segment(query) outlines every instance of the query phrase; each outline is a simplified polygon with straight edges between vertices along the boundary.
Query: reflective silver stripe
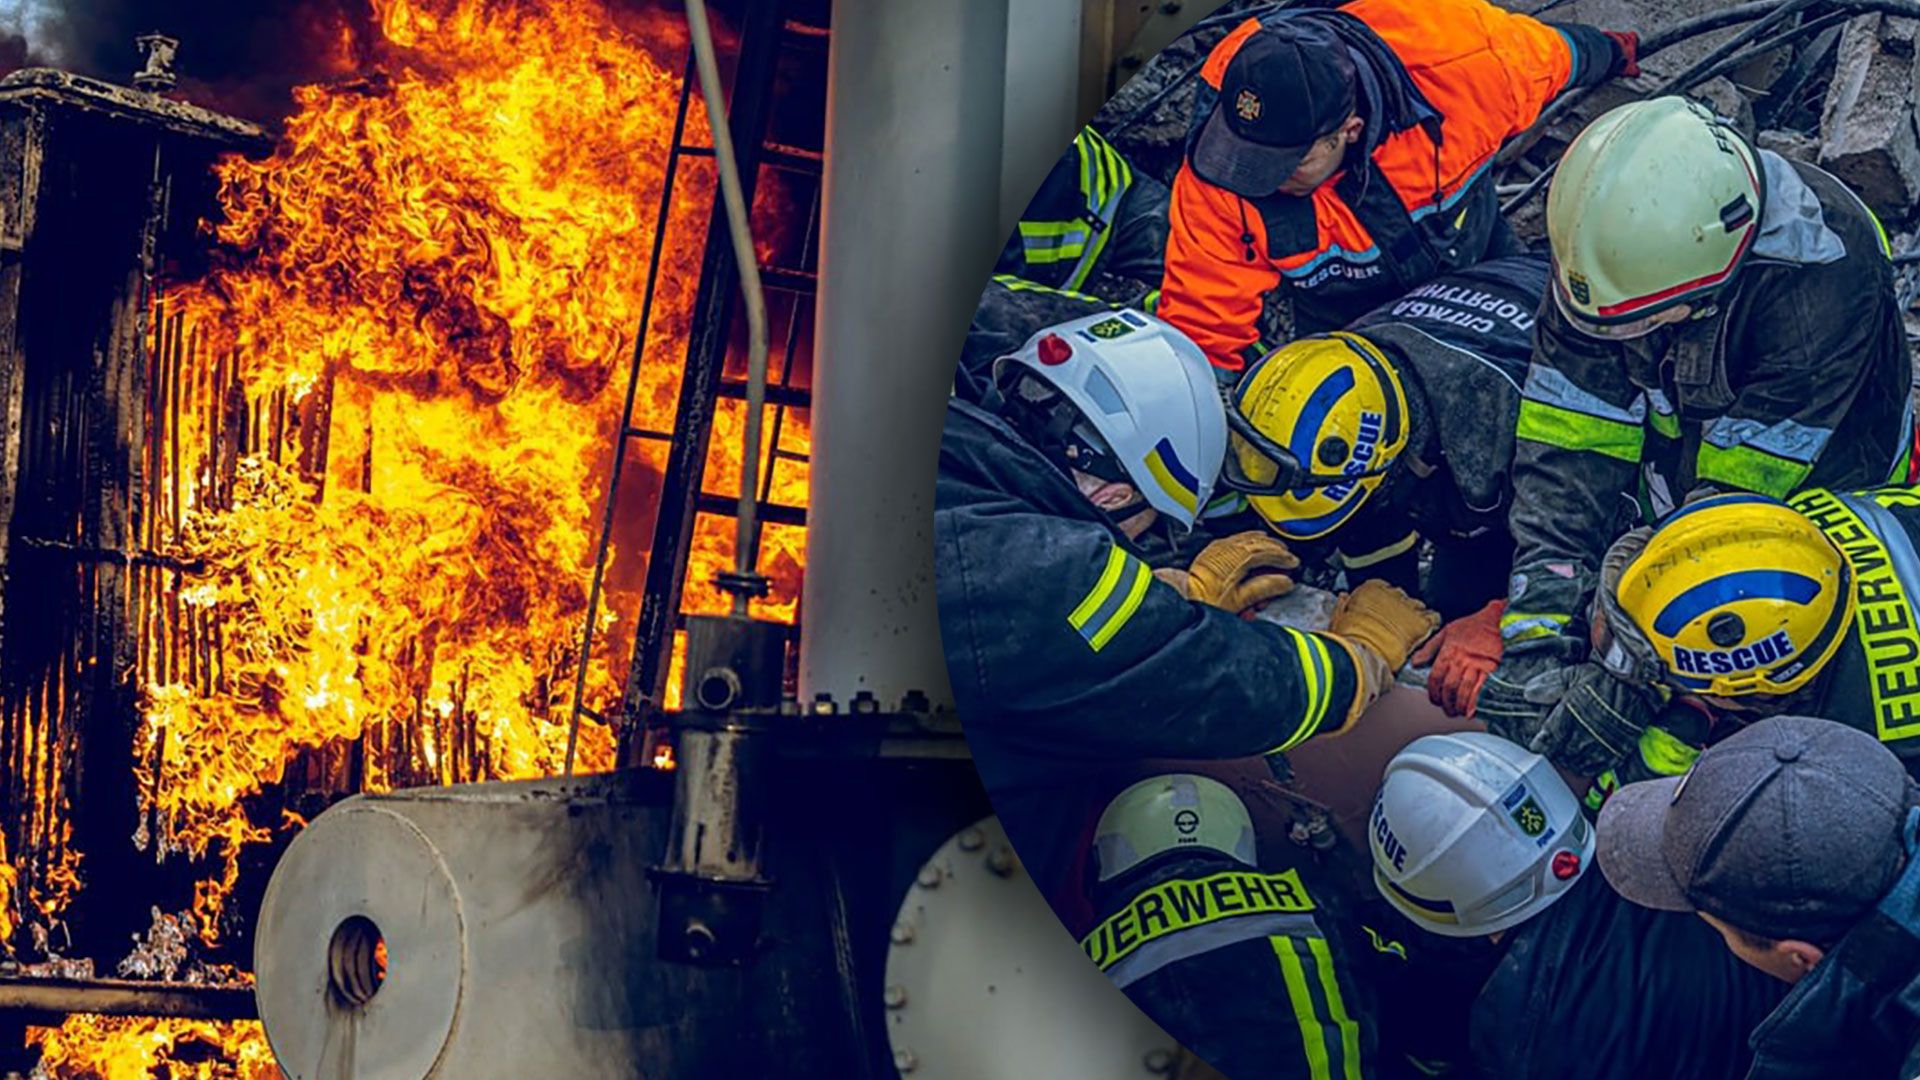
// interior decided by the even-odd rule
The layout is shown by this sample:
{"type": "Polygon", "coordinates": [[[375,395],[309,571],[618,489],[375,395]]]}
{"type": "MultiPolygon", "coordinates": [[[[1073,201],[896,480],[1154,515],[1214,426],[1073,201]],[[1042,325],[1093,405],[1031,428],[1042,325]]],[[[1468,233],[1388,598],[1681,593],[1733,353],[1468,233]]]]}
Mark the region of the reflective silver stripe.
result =
{"type": "Polygon", "coordinates": [[[1300,913],[1270,913],[1219,920],[1190,928],[1147,943],[1105,971],[1109,979],[1122,989],[1168,965],[1248,940],[1277,936],[1322,937],[1322,932],[1311,915],[1300,913]]]}
{"type": "Polygon", "coordinates": [[[1910,401],[1909,406],[1904,412],[1901,434],[1896,447],[1893,459],[1888,468],[1888,482],[1895,484],[1904,485],[1907,477],[1903,474],[1896,475],[1895,472],[1907,458],[1911,448],[1914,436],[1915,414],[1910,401]]]}
{"type": "Polygon", "coordinates": [[[1565,375],[1558,370],[1535,363],[1530,365],[1523,393],[1527,399],[1605,420],[1626,424],[1640,425],[1644,420],[1647,409],[1645,394],[1638,396],[1628,409],[1609,403],[1576,385],[1565,375]]]}
{"type": "Polygon", "coordinates": [[[1654,413],[1661,416],[1673,416],[1676,410],[1660,389],[1646,389],[1644,393],[1654,413]]]}
{"type": "Polygon", "coordinates": [[[1785,419],[1769,424],[1753,418],[1720,417],[1709,424],[1704,433],[1704,441],[1720,450],[1741,446],[1800,464],[1813,464],[1834,434],[1831,429],[1811,427],[1790,419],[1785,419]]]}
{"type": "Polygon", "coordinates": [[[1834,493],[1836,499],[1848,508],[1870,529],[1885,548],[1894,573],[1903,587],[1912,596],[1912,590],[1920,587],[1920,558],[1906,530],[1883,505],[1867,496],[1834,493]]]}

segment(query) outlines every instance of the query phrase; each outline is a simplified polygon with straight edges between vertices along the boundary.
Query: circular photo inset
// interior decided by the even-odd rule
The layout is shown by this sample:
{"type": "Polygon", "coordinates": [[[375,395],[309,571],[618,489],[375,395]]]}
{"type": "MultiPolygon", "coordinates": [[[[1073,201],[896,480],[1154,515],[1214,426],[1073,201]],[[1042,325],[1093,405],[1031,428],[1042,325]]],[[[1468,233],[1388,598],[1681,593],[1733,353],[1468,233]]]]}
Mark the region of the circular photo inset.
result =
{"type": "MultiPolygon", "coordinates": [[[[1683,821],[1688,772],[1724,739],[1790,712],[1860,728],[1906,757],[1875,692],[1872,635],[1890,594],[1855,586],[1898,577],[1886,551],[1910,551],[1920,508],[1904,491],[1835,495],[1916,480],[1896,248],[1913,206],[1818,147],[1837,25],[1794,13],[1646,3],[1356,0],[1342,4],[1228,4],[1144,65],[1065,149],[1006,243],[964,343],[940,453],[935,540],[940,624],[955,696],[979,772],[1019,858],[1092,963],[1177,1040],[1228,1077],[1740,1077],[1863,1034],[1776,1010],[1793,981],[1843,978],[1820,960],[1874,909],[1898,873],[1744,855],[1779,843],[1729,810],[1683,821]],[[1812,882],[1841,870],[1877,883],[1838,897],[1812,882]]],[[[1729,754],[1708,801],[1773,782],[1754,757],[1729,754]]],[[[1890,1070],[1908,1049],[1877,1043],[1890,1070]]]]}

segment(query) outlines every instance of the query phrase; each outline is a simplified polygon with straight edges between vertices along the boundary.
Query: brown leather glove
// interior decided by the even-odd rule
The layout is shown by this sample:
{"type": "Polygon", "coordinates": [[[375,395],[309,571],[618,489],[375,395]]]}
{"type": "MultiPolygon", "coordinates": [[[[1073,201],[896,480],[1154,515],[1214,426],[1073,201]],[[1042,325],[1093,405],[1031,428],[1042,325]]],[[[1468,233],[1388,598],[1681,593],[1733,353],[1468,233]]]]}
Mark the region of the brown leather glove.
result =
{"type": "Polygon", "coordinates": [[[1193,561],[1188,570],[1188,599],[1238,614],[1293,590],[1294,582],[1285,572],[1299,567],[1299,560],[1283,543],[1267,533],[1251,530],[1208,544],[1193,561]]]}
{"type": "Polygon", "coordinates": [[[1386,663],[1389,671],[1398,671],[1416,646],[1439,627],[1439,616],[1398,588],[1376,579],[1367,581],[1340,598],[1333,611],[1330,632],[1371,650],[1386,663]]]}

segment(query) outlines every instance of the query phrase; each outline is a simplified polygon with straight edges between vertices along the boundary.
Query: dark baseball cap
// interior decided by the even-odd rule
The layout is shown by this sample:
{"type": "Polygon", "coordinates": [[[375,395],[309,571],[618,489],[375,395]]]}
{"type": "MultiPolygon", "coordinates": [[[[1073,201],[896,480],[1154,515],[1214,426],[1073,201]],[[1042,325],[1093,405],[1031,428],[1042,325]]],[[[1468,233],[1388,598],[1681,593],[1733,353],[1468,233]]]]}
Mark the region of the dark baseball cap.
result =
{"type": "Polygon", "coordinates": [[[1800,717],[1765,719],[1705,750],[1685,776],[1629,784],[1616,791],[1601,810],[1597,832],[1597,859],[1604,876],[1625,899],[1655,909],[1704,912],[1753,935],[1831,945],[1871,910],[1896,881],[1904,861],[1903,827],[1910,807],[1916,805],[1916,788],[1899,759],[1871,735],[1832,721],[1800,717]]]}
{"type": "Polygon", "coordinates": [[[1250,34],[1226,66],[1216,104],[1196,138],[1191,153],[1191,165],[1199,177],[1249,199],[1270,195],[1295,172],[1315,141],[1335,131],[1356,109],[1356,72],[1347,47],[1333,31],[1309,19],[1280,19],[1250,34]]]}

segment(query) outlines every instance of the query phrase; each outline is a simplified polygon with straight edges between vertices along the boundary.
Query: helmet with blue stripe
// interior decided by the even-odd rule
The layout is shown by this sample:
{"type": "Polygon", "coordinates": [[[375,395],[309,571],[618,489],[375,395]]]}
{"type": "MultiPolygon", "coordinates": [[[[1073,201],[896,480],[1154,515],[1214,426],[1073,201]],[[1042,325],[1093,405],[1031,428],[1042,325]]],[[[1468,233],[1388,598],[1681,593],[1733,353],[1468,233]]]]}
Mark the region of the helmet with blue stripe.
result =
{"type": "Polygon", "coordinates": [[[1408,441],[1406,395],[1398,372],[1375,345],[1360,335],[1339,332],[1298,340],[1264,357],[1244,375],[1234,392],[1227,417],[1234,436],[1222,483],[1247,495],[1251,507],[1278,535],[1304,541],[1329,534],[1348,521],[1380,484],[1408,441]]]}
{"type": "Polygon", "coordinates": [[[1649,537],[1643,551],[1624,568],[1615,593],[1619,606],[1653,645],[1672,687],[1685,692],[1726,697],[1790,694],[1812,680],[1837,651],[1851,625],[1854,601],[1850,569],[1844,556],[1813,522],[1776,499],[1750,494],[1726,494],[1692,502],[1668,517],[1649,537]]]}
{"type": "Polygon", "coordinates": [[[1492,734],[1468,731],[1424,736],[1408,744],[1387,764],[1368,826],[1375,888],[1390,905],[1425,930],[1451,937],[1481,936],[1514,927],[1550,906],[1572,888],[1591,863],[1596,839],[1573,792],[1546,758],[1492,734]]]}
{"type": "Polygon", "coordinates": [[[1197,345],[1167,322],[1138,311],[1123,308],[1062,323],[1034,334],[1019,351],[996,361],[995,382],[1016,404],[1046,413],[1033,435],[1047,454],[1063,466],[1132,485],[1151,507],[1189,529],[1211,498],[1228,447],[1225,411],[1210,363],[1197,345]],[[1064,401],[1071,410],[1054,407],[1064,401]]]}

